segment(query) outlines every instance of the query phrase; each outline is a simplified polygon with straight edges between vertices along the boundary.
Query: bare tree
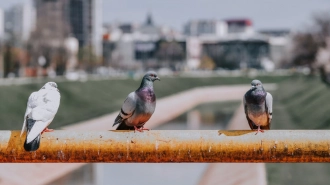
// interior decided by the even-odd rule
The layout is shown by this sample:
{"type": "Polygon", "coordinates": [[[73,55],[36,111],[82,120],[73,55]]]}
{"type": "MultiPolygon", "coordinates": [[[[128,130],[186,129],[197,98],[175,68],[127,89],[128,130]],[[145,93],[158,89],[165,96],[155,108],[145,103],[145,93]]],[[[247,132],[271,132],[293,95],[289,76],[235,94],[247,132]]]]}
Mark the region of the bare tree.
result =
{"type": "Polygon", "coordinates": [[[307,66],[311,69],[311,74],[315,74],[314,73],[317,67],[317,54],[320,48],[326,47],[326,38],[330,36],[330,15],[327,11],[313,15],[313,23],[311,27],[307,31],[301,32],[296,33],[293,37],[293,47],[291,59],[293,65],[298,66],[307,66]]]}
{"type": "Polygon", "coordinates": [[[314,35],[311,33],[297,33],[293,38],[293,44],[294,42],[293,49],[292,63],[297,66],[302,66],[306,65],[312,70],[310,71],[314,71],[314,67],[313,65],[315,62],[316,55],[319,47],[319,44],[315,39],[314,35]]]}

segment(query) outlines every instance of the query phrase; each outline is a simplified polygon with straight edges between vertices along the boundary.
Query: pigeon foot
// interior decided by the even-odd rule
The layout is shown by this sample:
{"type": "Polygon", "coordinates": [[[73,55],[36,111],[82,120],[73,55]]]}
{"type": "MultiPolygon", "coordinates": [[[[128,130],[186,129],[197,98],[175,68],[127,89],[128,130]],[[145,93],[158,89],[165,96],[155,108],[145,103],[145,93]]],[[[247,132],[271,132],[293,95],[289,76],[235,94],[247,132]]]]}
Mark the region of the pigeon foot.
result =
{"type": "Polygon", "coordinates": [[[53,132],[54,130],[55,129],[50,129],[46,128],[40,133],[43,134],[45,132],[53,132]]]}
{"type": "Polygon", "coordinates": [[[135,128],[134,133],[136,131],[143,132],[143,130],[145,130],[149,131],[150,129],[145,128],[142,126],[141,128],[137,128],[136,126],[133,127],[135,128]]]}
{"type": "Polygon", "coordinates": [[[264,130],[260,129],[260,127],[259,125],[257,131],[255,135],[259,134],[257,133],[259,132],[264,133],[264,130]]]}

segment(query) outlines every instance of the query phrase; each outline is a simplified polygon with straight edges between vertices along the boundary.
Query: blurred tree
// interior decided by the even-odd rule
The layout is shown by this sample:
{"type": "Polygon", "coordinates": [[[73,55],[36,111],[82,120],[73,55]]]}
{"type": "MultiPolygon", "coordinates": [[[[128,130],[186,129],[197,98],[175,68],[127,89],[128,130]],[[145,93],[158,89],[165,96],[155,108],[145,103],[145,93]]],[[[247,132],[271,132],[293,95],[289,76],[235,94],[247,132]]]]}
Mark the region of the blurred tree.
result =
{"type": "Polygon", "coordinates": [[[314,72],[314,68],[313,64],[315,63],[315,60],[318,49],[320,45],[319,44],[312,33],[298,33],[294,35],[293,40],[293,45],[294,43],[293,50],[292,63],[297,66],[302,66],[306,65],[310,68],[311,72],[314,72]]]}
{"type": "Polygon", "coordinates": [[[318,44],[322,47],[326,47],[326,40],[330,35],[330,13],[328,12],[321,12],[323,13],[316,14],[313,18],[314,23],[313,28],[313,30],[315,34],[315,39],[318,44]]]}
{"type": "Polygon", "coordinates": [[[12,66],[12,54],[11,49],[12,51],[11,47],[12,48],[11,46],[7,44],[5,47],[4,56],[4,78],[7,78],[9,73],[10,73],[12,66]]]}
{"type": "Polygon", "coordinates": [[[4,57],[3,55],[4,63],[4,78],[7,78],[9,74],[14,75],[17,77],[19,76],[19,71],[21,63],[21,59],[20,54],[22,51],[22,49],[13,47],[10,42],[5,45],[4,57]]]}
{"type": "Polygon", "coordinates": [[[211,59],[213,58],[211,58],[206,55],[204,55],[201,59],[201,63],[199,67],[199,68],[207,70],[213,70],[216,66],[215,62],[211,59]]]}
{"type": "Polygon", "coordinates": [[[102,64],[102,59],[96,55],[93,51],[94,51],[92,47],[91,46],[87,46],[79,49],[78,54],[78,59],[79,67],[88,71],[88,72],[92,72],[93,69],[97,66],[102,64]]]}

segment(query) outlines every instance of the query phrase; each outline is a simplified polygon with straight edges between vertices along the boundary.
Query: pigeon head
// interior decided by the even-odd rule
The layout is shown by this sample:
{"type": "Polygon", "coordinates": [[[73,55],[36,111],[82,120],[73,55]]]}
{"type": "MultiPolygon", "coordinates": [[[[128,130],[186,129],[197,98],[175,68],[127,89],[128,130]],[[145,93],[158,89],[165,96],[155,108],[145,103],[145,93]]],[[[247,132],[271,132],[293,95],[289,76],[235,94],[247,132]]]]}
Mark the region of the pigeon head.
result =
{"type": "Polygon", "coordinates": [[[57,84],[54,82],[47,82],[41,89],[51,90],[55,90],[59,91],[57,87],[57,84]]]}
{"type": "Polygon", "coordinates": [[[263,87],[263,86],[261,82],[262,81],[260,81],[256,79],[252,81],[251,84],[251,89],[262,89],[263,87]]]}
{"type": "Polygon", "coordinates": [[[155,80],[159,80],[160,82],[160,79],[157,75],[157,73],[153,71],[151,71],[147,72],[144,76],[143,79],[146,80],[154,82],[155,80]]]}

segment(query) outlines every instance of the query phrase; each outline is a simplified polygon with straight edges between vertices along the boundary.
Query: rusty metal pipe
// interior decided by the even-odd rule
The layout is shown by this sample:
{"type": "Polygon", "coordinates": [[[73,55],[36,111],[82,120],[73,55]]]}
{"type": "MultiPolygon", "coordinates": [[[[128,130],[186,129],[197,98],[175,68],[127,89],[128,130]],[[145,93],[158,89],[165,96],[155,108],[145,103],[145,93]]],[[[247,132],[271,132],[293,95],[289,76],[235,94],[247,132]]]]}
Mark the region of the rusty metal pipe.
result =
{"type": "Polygon", "coordinates": [[[25,139],[25,134],[21,138],[19,131],[0,131],[0,162],[41,162],[45,163],[64,162],[164,162],[330,162],[330,132],[325,130],[294,131],[276,130],[267,131],[255,135],[255,131],[237,131],[211,130],[207,131],[203,130],[195,131],[146,131],[141,133],[130,131],[103,131],[99,132],[79,131],[66,131],[62,130],[43,134],[39,150],[32,152],[26,152],[23,147],[23,143],[25,139]]]}

